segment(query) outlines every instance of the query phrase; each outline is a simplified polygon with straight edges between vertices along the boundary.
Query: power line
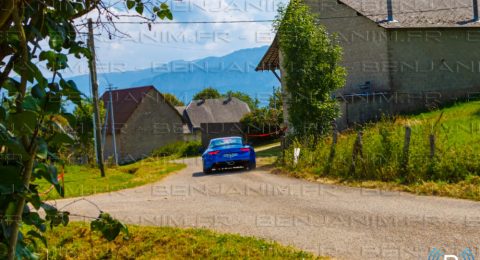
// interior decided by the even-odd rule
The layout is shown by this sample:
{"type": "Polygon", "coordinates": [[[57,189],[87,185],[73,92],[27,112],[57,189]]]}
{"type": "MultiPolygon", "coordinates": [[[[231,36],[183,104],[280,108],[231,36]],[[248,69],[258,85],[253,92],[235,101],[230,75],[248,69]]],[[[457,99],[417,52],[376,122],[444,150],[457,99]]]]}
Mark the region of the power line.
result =
{"type": "MultiPolygon", "coordinates": [[[[270,23],[276,21],[272,19],[268,19],[264,20],[230,20],[218,21],[98,21],[95,23],[102,24],[161,24],[165,25],[172,24],[224,24],[247,23],[270,23]]],[[[462,6],[460,7],[442,8],[434,9],[414,10],[410,11],[394,12],[394,15],[409,14],[425,13],[430,12],[447,11],[451,11],[456,9],[460,9],[471,8],[471,7],[462,6]]],[[[361,17],[362,16],[378,16],[387,15],[387,13],[365,13],[357,12],[361,15],[342,16],[322,17],[318,17],[317,20],[341,19],[361,17]]],[[[88,25],[85,23],[77,24],[77,26],[88,25]]]]}
{"type": "MultiPolygon", "coordinates": [[[[230,21],[226,20],[227,21],[174,21],[170,22],[162,21],[111,21],[99,21],[95,23],[106,24],[159,24],[224,24],[245,23],[270,23],[276,21],[274,20],[234,20],[230,21]]],[[[87,23],[83,23],[81,24],[77,24],[77,26],[87,25],[85,24],[87,23]]]]}

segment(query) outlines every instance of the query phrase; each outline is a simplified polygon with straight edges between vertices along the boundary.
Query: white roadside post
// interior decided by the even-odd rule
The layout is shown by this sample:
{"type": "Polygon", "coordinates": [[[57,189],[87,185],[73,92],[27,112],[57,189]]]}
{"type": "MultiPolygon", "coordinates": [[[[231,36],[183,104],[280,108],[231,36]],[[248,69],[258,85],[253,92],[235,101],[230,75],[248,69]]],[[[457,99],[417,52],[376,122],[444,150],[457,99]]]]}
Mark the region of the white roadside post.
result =
{"type": "Polygon", "coordinates": [[[294,159],[293,157],[294,161],[294,165],[296,165],[298,163],[298,159],[300,154],[301,149],[299,148],[294,148],[294,159]]]}

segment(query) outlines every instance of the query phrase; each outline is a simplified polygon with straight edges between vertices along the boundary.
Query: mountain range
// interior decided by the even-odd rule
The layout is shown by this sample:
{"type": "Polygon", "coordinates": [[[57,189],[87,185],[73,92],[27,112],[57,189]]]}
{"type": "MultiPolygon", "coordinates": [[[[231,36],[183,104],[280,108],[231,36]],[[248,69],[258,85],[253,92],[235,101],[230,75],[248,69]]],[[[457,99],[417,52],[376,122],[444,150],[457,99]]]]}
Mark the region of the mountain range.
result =
{"type": "MultiPolygon", "coordinates": [[[[109,84],[116,88],[120,89],[139,86],[152,85],[156,87],[161,93],[172,93],[185,103],[187,103],[192,99],[193,95],[206,87],[213,87],[217,89],[222,93],[229,91],[241,91],[259,99],[261,105],[268,103],[268,98],[272,93],[274,87],[278,87],[280,83],[271,72],[256,72],[255,68],[269,47],[267,46],[255,48],[242,49],[220,57],[208,57],[191,61],[179,60],[174,61],[152,68],[139,70],[120,72],[104,73],[98,75],[100,96],[105,91],[109,84]]],[[[82,75],[69,78],[75,81],[80,90],[84,93],[88,95],[90,91],[89,75],[82,75]]]]}

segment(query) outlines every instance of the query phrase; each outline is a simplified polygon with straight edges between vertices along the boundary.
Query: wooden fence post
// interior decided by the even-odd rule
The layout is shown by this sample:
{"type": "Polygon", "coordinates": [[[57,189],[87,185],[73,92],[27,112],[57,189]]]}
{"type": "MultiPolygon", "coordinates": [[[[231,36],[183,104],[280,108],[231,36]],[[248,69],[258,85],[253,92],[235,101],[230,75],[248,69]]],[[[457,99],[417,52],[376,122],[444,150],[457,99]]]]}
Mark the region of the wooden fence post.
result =
{"type": "Polygon", "coordinates": [[[362,159],[363,159],[363,148],[362,135],[363,135],[362,131],[359,131],[353,147],[352,156],[352,161],[350,171],[352,174],[355,173],[356,166],[356,162],[359,154],[362,159]]]}
{"type": "Polygon", "coordinates": [[[436,138],[434,134],[430,134],[429,138],[430,144],[430,159],[434,159],[435,155],[435,148],[436,138]]]}
{"type": "Polygon", "coordinates": [[[409,149],[411,137],[411,128],[410,126],[406,126],[405,129],[405,137],[403,150],[401,166],[402,170],[406,170],[408,166],[409,158],[409,149]]]}
{"type": "Polygon", "coordinates": [[[357,147],[358,151],[357,151],[360,156],[361,159],[365,158],[363,156],[363,132],[361,131],[359,131],[357,135],[357,147]]]}
{"type": "Polygon", "coordinates": [[[333,135],[331,147],[330,154],[327,162],[326,171],[327,174],[330,173],[331,167],[333,163],[335,157],[336,151],[336,145],[338,141],[338,131],[335,129],[333,129],[333,135]]]}

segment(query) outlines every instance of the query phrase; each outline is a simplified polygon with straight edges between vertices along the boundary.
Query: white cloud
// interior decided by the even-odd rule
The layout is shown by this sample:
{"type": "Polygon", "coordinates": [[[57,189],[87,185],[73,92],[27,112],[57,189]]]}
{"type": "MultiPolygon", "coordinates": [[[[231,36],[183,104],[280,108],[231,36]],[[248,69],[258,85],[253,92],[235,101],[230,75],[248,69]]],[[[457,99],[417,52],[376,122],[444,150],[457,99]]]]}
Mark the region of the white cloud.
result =
{"type": "MultiPolygon", "coordinates": [[[[221,56],[239,49],[257,47],[270,44],[273,37],[271,23],[239,23],[187,24],[152,24],[151,32],[146,24],[129,24],[123,22],[134,22],[140,19],[135,17],[122,17],[116,26],[118,30],[129,35],[130,37],[108,39],[108,35],[104,30],[96,31],[102,35],[96,37],[97,56],[100,63],[106,64],[105,69],[109,71],[130,70],[145,68],[180,59],[191,60],[202,58],[208,56],[221,56]]],[[[174,22],[185,21],[195,22],[202,21],[237,21],[270,20],[275,18],[278,4],[287,2],[287,0],[173,0],[169,1],[174,17],[174,22]]],[[[110,9],[117,14],[128,14],[121,8],[110,9]]],[[[77,70],[71,74],[84,74],[85,69],[77,70]]],[[[90,17],[96,17],[98,13],[92,13],[90,17]]]]}

